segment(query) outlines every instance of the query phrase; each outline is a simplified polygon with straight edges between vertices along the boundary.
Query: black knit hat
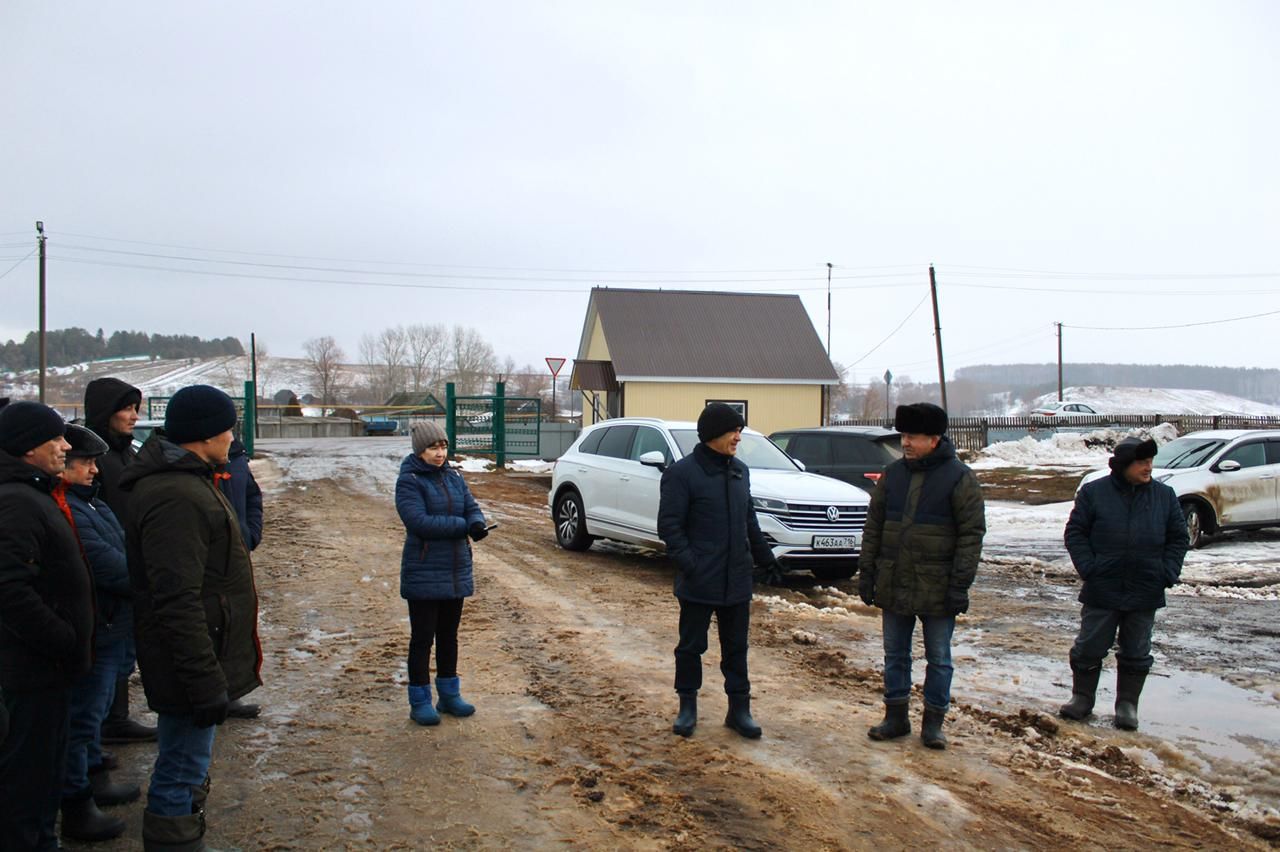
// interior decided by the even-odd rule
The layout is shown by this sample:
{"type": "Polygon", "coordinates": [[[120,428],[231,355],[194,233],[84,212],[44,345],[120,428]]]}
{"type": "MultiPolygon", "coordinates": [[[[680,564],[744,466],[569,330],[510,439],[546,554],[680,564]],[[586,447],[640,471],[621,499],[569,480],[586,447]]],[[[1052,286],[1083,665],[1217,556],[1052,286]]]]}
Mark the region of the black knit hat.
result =
{"type": "Polygon", "coordinates": [[[1113,450],[1113,455],[1108,463],[1111,470],[1119,473],[1126,469],[1135,461],[1150,459],[1155,457],[1158,452],[1158,446],[1153,439],[1144,439],[1130,436],[1120,441],[1113,450]]]}
{"type": "Polygon", "coordinates": [[[741,414],[734,408],[724,403],[709,403],[699,415],[697,422],[697,432],[700,442],[706,443],[727,433],[741,429],[745,427],[745,421],[741,414]]]}
{"type": "Polygon", "coordinates": [[[945,410],[931,403],[922,402],[897,406],[895,413],[894,429],[901,433],[905,433],[940,436],[946,433],[948,426],[948,418],[945,410]]]}
{"type": "Polygon", "coordinates": [[[28,401],[18,401],[0,408],[0,449],[16,457],[20,457],[44,443],[62,436],[66,429],[66,424],[57,411],[41,403],[28,401]]]}
{"type": "Polygon", "coordinates": [[[66,457],[93,458],[108,453],[109,448],[105,441],[89,429],[75,424],[67,424],[64,438],[70,444],[70,448],[66,453],[66,457]]]}
{"type": "Polygon", "coordinates": [[[236,424],[237,416],[233,401],[224,391],[208,385],[195,385],[180,389],[168,402],[166,409],[164,432],[167,439],[176,444],[190,443],[214,437],[232,428],[236,424]]]}

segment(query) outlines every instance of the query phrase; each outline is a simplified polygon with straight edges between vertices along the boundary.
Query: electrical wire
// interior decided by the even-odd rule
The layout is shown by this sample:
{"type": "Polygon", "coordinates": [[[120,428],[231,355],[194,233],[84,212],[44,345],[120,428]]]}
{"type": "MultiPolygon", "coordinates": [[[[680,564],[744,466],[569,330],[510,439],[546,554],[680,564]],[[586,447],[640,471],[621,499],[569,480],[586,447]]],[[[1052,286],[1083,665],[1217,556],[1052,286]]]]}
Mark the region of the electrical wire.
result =
{"type": "Polygon", "coordinates": [[[1132,273],[1110,272],[1071,272],[946,264],[948,274],[973,277],[979,276],[995,278],[1023,278],[1030,277],[1087,280],[1142,280],[1146,281],[1187,280],[1270,278],[1280,278],[1280,272],[1244,272],[1180,273],[1132,273]]]}
{"type": "Polygon", "coordinates": [[[36,249],[32,248],[25,256],[20,259],[12,266],[0,275],[1,280],[20,266],[27,260],[35,254],[36,249]]]}
{"type": "Polygon", "coordinates": [[[905,324],[909,321],[929,297],[927,292],[901,322],[884,338],[861,357],[847,366],[848,368],[852,368],[863,361],[877,350],[885,343],[900,331],[905,324]]]}
{"type": "Polygon", "coordinates": [[[1230,323],[1270,316],[1280,315],[1280,310],[1271,311],[1243,316],[1179,324],[1132,327],[1100,327],[1063,324],[1063,328],[1070,328],[1078,330],[1111,331],[1137,331],[1177,329],[1230,323]]]}

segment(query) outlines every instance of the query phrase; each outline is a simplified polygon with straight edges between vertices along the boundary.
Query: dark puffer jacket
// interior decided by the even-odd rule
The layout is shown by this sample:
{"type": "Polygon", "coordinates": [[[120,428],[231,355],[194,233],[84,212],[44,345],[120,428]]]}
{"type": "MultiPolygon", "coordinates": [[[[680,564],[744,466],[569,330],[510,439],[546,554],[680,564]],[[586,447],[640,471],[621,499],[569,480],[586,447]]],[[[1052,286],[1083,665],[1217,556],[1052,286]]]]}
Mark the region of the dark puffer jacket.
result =
{"type": "Polygon", "coordinates": [[[101,485],[89,486],[71,485],[67,490],[67,501],[75,522],[77,532],[93,576],[96,604],[97,635],[101,636],[108,630],[114,636],[129,636],[132,632],[132,595],[127,564],[125,532],[108,505],[97,496],[101,485]]]}
{"type": "Polygon", "coordinates": [[[1189,544],[1188,529],[1175,491],[1166,484],[1154,481],[1137,486],[1129,482],[1119,472],[1086,484],[1078,493],[1065,530],[1065,543],[1077,571],[1084,582],[1079,598],[1084,605],[1122,611],[1143,611],[1166,606],[1165,589],[1177,583],[1189,544]]]}
{"type": "Polygon", "coordinates": [[[93,431],[108,444],[109,451],[97,459],[98,473],[96,480],[101,486],[99,497],[107,503],[122,525],[127,521],[127,496],[120,488],[120,479],[124,469],[136,456],[132,443],[132,436],[115,433],[109,427],[109,421],[115,413],[141,400],[141,390],[115,378],[107,377],[91,381],[85,389],[85,426],[93,431]]]}
{"type": "Polygon", "coordinates": [[[234,439],[231,445],[228,464],[224,468],[229,477],[221,480],[221,489],[237,514],[243,539],[250,551],[256,550],[262,539],[263,527],[263,501],[261,489],[252,475],[246,449],[239,439],[234,439]]]}
{"type": "Polygon", "coordinates": [[[986,528],[984,502],[976,476],[956,456],[953,443],[945,435],[933,452],[917,460],[899,459],[888,466],[871,498],[859,563],[861,592],[874,598],[875,605],[900,615],[951,616],[967,608],[967,593],[976,575],[986,528]]]}
{"type": "Polygon", "coordinates": [[[750,601],[753,588],[753,564],[767,565],[773,560],[772,551],[760,530],[751,498],[748,466],[736,458],[719,454],[699,443],[691,454],[679,460],[662,474],[657,525],[659,535],[676,566],[674,593],[679,599],[714,606],[728,606],[750,601]]]}
{"type": "Polygon", "coordinates": [[[92,579],[72,523],[52,496],[57,479],[0,449],[0,688],[8,692],[66,687],[91,666],[94,621],[92,579]]]}
{"type": "Polygon", "coordinates": [[[485,518],[462,476],[448,465],[436,466],[429,464],[416,455],[410,454],[402,461],[395,491],[395,505],[407,532],[402,552],[400,594],[407,600],[447,600],[464,598],[474,594],[471,542],[468,537],[469,526],[477,523],[484,524],[485,518]]]}
{"type": "Polygon", "coordinates": [[[215,482],[216,468],[157,433],[152,435],[124,474],[120,487],[130,494],[126,539],[134,608],[138,660],[149,705],[158,712],[186,715],[195,707],[212,704],[223,693],[233,700],[260,686],[261,650],[257,634],[257,597],[249,554],[241,539],[238,519],[215,482]]]}

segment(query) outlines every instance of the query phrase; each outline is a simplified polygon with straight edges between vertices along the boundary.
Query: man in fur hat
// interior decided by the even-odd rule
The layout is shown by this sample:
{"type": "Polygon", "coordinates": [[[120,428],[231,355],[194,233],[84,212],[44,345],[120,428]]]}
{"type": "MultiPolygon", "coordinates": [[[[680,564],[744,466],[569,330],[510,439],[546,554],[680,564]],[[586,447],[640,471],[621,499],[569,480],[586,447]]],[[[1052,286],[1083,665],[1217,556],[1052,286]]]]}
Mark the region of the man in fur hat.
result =
{"type": "Polygon", "coordinates": [[[1165,589],[1177,583],[1190,540],[1184,514],[1173,488],[1152,479],[1153,460],[1158,448],[1153,440],[1128,437],[1118,443],[1109,462],[1111,474],[1082,486],[1065,529],[1065,543],[1083,584],[1079,599],[1082,605],[1080,630],[1069,655],[1073,680],[1072,699],[1060,708],[1060,716],[1079,721],[1092,713],[1102,662],[1118,638],[1115,726],[1130,731],[1138,727],[1137,704],[1153,660],[1150,650],[1156,610],[1166,605],[1165,589]]]}
{"type": "Polygon", "coordinates": [[[986,529],[983,497],[976,477],[956,456],[954,445],[945,434],[948,426],[946,411],[928,402],[897,407],[894,426],[901,434],[903,457],[887,467],[871,498],[860,559],[859,595],[867,605],[882,608],[885,720],[867,732],[873,740],[889,740],[911,733],[908,706],[911,689],[912,636],[917,618],[921,622],[927,663],[921,739],[928,748],[946,748],[942,725],[949,707],[952,672],[951,643],[957,616],[968,610],[968,591],[974,580],[986,529]]]}

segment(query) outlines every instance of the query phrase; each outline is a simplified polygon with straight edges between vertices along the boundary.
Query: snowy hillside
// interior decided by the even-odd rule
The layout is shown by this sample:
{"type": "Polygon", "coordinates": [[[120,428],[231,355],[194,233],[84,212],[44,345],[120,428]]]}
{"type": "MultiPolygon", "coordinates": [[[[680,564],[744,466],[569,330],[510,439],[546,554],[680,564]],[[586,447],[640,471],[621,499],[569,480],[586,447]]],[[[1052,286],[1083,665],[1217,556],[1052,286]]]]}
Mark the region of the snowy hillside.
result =
{"type": "MultiPolygon", "coordinates": [[[[1280,406],[1270,405],[1214,391],[1186,389],[1085,386],[1064,388],[1064,401],[1085,403],[1102,414],[1188,414],[1211,415],[1231,414],[1247,416],[1280,416],[1280,406]]],[[[1055,391],[1032,400],[1018,413],[1027,413],[1033,408],[1057,401],[1057,395],[1055,391]]]]}

